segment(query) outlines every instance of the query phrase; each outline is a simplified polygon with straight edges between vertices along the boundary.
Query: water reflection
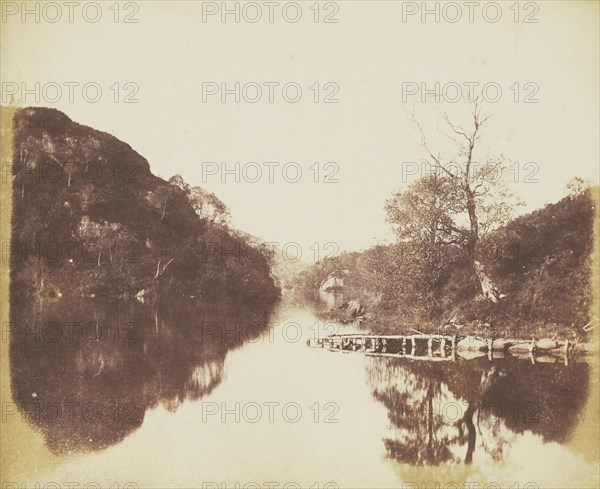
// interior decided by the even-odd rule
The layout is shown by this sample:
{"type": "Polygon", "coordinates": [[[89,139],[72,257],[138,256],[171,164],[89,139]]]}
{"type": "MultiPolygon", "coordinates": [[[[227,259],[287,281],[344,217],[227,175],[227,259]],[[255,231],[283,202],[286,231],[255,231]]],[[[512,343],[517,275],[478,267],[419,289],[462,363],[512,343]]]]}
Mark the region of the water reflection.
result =
{"type": "Polygon", "coordinates": [[[388,458],[412,465],[471,464],[475,456],[494,461],[502,460],[506,452],[522,433],[540,434],[544,441],[566,442],[574,429],[586,402],[590,369],[588,363],[573,363],[568,366],[544,363],[534,364],[514,358],[497,359],[492,362],[485,358],[463,361],[439,363],[417,362],[399,358],[370,357],[366,360],[367,378],[374,398],[388,409],[389,433],[383,438],[388,458]]]}
{"type": "MultiPolygon", "coordinates": [[[[13,310],[13,322],[39,323],[39,329],[11,331],[10,346],[13,395],[25,419],[43,434],[45,448],[61,456],[55,467],[27,470],[22,480],[42,484],[49,481],[92,480],[108,488],[116,481],[134,481],[141,487],[201,487],[205,481],[226,482],[229,488],[241,481],[297,482],[302,488],[333,481],[340,487],[394,487],[422,480],[452,480],[463,470],[469,480],[488,481],[493,467],[495,481],[510,488],[516,481],[534,480],[539,487],[565,486],[576,475],[589,480],[597,468],[566,444],[586,403],[588,379],[598,373],[588,363],[538,363],[512,358],[431,362],[305,347],[307,339],[330,334],[332,330],[309,310],[283,302],[274,311],[235,304],[207,304],[193,307],[175,304],[156,310],[140,304],[81,302],[46,309],[38,316],[31,310],[13,310]],[[256,423],[229,414],[223,422],[223,412],[237,406],[262,405],[263,417],[256,423]],[[288,422],[280,415],[282,405],[296,402],[304,412],[299,422],[288,422]],[[269,422],[264,405],[278,403],[274,423],[269,422]],[[85,323],[84,333],[70,334],[70,323],[85,323]],[[327,406],[334,406],[334,422],[325,422],[327,406]],[[537,457],[523,466],[524,453],[537,452],[537,457]],[[202,416],[211,405],[221,410],[216,415],[202,416]],[[559,458],[565,467],[547,461],[549,456],[559,458]],[[302,330],[299,338],[293,332],[292,323],[302,330]]],[[[357,325],[341,325],[338,333],[351,333],[357,325]]],[[[17,416],[9,416],[9,422],[19,421],[17,416]]]]}
{"type": "Polygon", "coordinates": [[[227,303],[183,304],[152,308],[137,303],[86,301],[76,301],[68,303],[62,302],[38,312],[33,307],[15,306],[12,311],[10,335],[11,382],[14,401],[25,418],[41,431],[50,450],[57,453],[100,450],[118,442],[141,425],[146,411],[161,404],[173,413],[184,400],[196,400],[208,394],[222,381],[224,374],[224,361],[228,351],[261,334],[268,324],[269,308],[227,303]]]}

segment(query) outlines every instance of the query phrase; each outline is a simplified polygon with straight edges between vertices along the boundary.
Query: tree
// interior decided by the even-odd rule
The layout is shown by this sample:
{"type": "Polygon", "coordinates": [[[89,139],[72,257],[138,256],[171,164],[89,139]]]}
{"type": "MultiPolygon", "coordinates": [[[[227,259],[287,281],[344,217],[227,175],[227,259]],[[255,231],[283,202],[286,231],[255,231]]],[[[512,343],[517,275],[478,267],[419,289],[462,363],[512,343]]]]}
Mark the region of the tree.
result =
{"type": "Polygon", "coordinates": [[[454,184],[448,177],[438,172],[425,176],[414,182],[405,190],[396,192],[385,204],[387,219],[393,227],[398,240],[400,265],[398,271],[401,275],[401,281],[396,277],[392,280],[388,280],[388,287],[400,294],[395,300],[410,299],[416,300],[428,309],[436,294],[436,285],[446,263],[445,257],[459,244],[459,238],[454,231],[453,214],[457,213],[460,207],[460,200],[454,184]],[[407,286],[403,290],[398,288],[399,282],[407,286]]]}
{"type": "Polygon", "coordinates": [[[441,247],[453,244],[460,244],[459,229],[455,227],[453,216],[460,212],[461,204],[460,195],[453,181],[448,177],[438,172],[423,177],[411,184],[406,190],[396,192],[385,204],[388,220],[392,224],[399,243],[410,243],[417,244],[431,261],[439,251],[441,247]]]}
{"type": "Polygon", "coordinates": [[[154,191],[148,192],[147,199],[150,204],[159,211],[160,215],[160,221],[162,222],[166,214],[167,210],[167,206],[169,201],[173,194],[173,189],[171,185],[165,184],[157,187],[154,191]]]}
{"type": "Polygon", "coordinates": [[[230,212],[224,203],[215,195],[197,186],[193,187],[186,183],[180,175],[175,175],[168,180],[170,184],[183,190],[185,193],[196,214],[202,219],[207,220],[212,223],[225,226],[229,225],[230,219],[230,212]]]}
{"type": "Polygon", "coordinates": [[[42,150],[42,146],[39,140],[31,135],[19,144],[19,152],[18,165],[15,165],[20,183],[20,197],[24,199],[25,193],[25,188],[28,177],[31,177],[36,170],[40,171],[37,160],[42,150]]]}
{"type": "Polygon", "coordinates": [[[120,223],[98,222],[92,221],[85,215],[81,221],[77,231],[79,236],[84,242],[97,248],[97,268],[102,265],[102,250],[106,248],[109,252],[109,262],[112,262],[113,254],[113,247],[126,239],[126,234],[120,223]]]}
{"type": "Polygon", "coordinates": [[[212,193],[206,191],[199,187],[192,187],[188,196],[189,200],[197,215],[202,218],[216,224],[227,225],[230,220],[230,214],[225,204],[212,193]]]}
{"type": "Polygon", "coordinates": [[[21,275],[23,279],[34,291],[37,301],[37,305],[40,310],[43,306],[43,304],[46,294],[49,276],[49,270],[43,259],[39,256],[35,256],[26,260],[21,271],[21,275]]]}
{"type": "Polygon", "coordinates": [[[566,185],[566,187],[569,192],[569,196],[572,198],[575,198],[583,194],[587,190],[591,187],[580,177],[573,177],[566,185]]]}
{"type": "MultiPolygon", "coordinates": [[[[478,259],[478,245],[481,237],[486,233],[506,223],[520,202],[505,184],[505,159],[502,155],[494,160],[487,155],[478,160],[483,132],[483,127],[490,117],[482,115],[482,99],[479,95],[472,101],[468,124],[463,124],[453,121],[446,111],[441,116],[444,128],[437,130],[449,140],[456,153],[446,158],[433,152],[428,143],[424,128],[416,119],[413,110],[412,118],[420,134],[421,144],[427,155],[427,162],[432,168],[435,175],[443,175],[448,188],[442,193],[439,188],[436,194],[441,200],[436,208],[434,222],[440,222],[440,232],[448,235],[447,239],[460,245],[467,255],[480,283],[484,296],[493,302],[497,302],[501,296],[478,259]]],[[[426,210],[427,204],[420,203],[420,214],[429,214],[426,210]]],[[[429,187],[433,185],[431,181],[425,181],[421,186],[429,187]]],[[[436,223],[435,232],[439,232],[436,223]]],[[[425,188],[431,193],[432,188],[425,188]]]]}

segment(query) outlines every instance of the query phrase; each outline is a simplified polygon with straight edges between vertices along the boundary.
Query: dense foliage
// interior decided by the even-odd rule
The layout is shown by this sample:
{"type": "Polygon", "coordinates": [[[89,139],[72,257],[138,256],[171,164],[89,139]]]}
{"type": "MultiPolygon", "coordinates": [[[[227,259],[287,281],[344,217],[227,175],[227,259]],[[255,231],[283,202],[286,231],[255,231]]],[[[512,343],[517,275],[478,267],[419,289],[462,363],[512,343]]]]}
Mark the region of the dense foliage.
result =
{"type": "Polygon", "coordinates": [[[513,220],[482,238],[478,250],[478,257],[504,297],[497,304],[486,299],[466,251],[459,245],[451,243],[430,248],[415,240],[406,240],[390,245],[381,245],[359,253],[343,253],[337,257],[321,261],[297,277],[296,286],[308,299],[317,301],[319,286],[330,273],[344,270],[343,301],[357,299],[368,306],[369,329],[399,332],[412,328],[424,331],[445,327],[463,326],[481,332],[521,335],[559,334],[571,337],[585,336],[583,327],[589,321],[592,301],[591,275],[593,240],[594,203],[589,189],[573,193],[559,202],[513,220]]]}
{"type": "Polygon", "coordinates": [[[61,296],[93,296],[142,297],[150,301],[163,297],[180,297],[206,299],[224,296],[248,300],[276,297],[279,292],[272,279],[268,257],[227,228],[228,210],[215,196],[186,184],[178,176],[168,182],[151,174],[148,162],[128,145],[108,134],[77,124],[55,109],[29,108],[18,111],[13,120],[13,212],[11,254],[12,294],[25,294],[35,298],[40,306],[61,296]]]}

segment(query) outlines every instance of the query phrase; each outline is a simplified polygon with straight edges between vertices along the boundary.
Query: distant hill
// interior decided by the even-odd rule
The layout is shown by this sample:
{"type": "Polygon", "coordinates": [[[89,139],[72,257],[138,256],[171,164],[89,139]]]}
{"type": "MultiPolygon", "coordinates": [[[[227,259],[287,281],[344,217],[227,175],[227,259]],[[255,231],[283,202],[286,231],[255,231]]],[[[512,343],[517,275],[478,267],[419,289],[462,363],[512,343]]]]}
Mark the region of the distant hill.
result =
{"type": "Polygon", "coordinates": [[[236,235],[247,242],[254,247],[261,250],[264,255],[268,257],[273,278],[277,286],[283,289],[291,289],[297,275],[310,267],[310,264],[301,260],[295,261],[293,256],[288,258],[285,254],[280,246],[266,240],[240,230],[236,230],[236,235]]]}
{"type": "Polygon", "coordinates": [[[252,300],[278,297],[279,291],[272,279],[267,258],[257,252],[251,261],[235,251],[251,245],[227,227],[228,212],[216,197],[196,187],[188,187],[179,177],[170,183],[152,174],[148,161],[128,145],[111,135],[76,123],[57,110],[45,108],[18,109],[13,118],[13,205],[11,255],[11,293],[35,297],[40,304],[68,295],[89,296],[139,297],[148,300],[164,297],[211,299],[222,297],[252,300]]]}

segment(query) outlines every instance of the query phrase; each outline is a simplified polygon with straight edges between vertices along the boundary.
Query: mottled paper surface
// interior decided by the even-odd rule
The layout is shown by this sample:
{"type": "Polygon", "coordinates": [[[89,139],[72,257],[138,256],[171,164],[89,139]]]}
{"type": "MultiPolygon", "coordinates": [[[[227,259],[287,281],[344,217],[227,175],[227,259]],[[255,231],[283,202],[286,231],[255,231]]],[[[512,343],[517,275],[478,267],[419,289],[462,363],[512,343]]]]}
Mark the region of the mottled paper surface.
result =
{"type": "Polygon", "coordinates": [[[1,111],[1,417],[0,466],[2,489],[29,487],[202,488],[513,488],[596,487],[600,484],[598,322],[599,5],[591,1],[458,2],[356,1],[310,2],[206,2],[202,1],[72,2],[2,1],[0,81],[1,111]]]}

